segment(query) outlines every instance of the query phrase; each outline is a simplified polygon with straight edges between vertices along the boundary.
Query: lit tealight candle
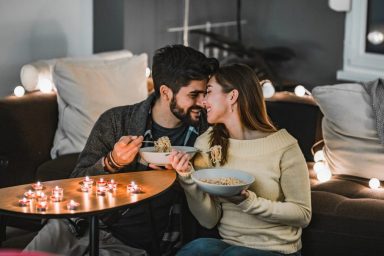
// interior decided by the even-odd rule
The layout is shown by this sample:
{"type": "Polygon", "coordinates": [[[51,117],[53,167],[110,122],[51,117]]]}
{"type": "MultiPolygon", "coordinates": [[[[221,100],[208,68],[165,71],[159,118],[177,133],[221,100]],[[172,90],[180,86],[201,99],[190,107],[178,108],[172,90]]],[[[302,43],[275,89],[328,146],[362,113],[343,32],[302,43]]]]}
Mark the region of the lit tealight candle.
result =
{"type": "Polygon", "coordinates": [[[41,201],[40,203],[39,201],[36,205],[37,212],[38,211],[45,211],[47,210],[47,206],[48,206],[46,201],[41,201]]]}
{"type": "Polygon", "coordinates": [[[32,190],[28,190],[28,191],[24,193],[24,195],[27,199],[31,199],[35,198],[35,194],[32,190]]]}
{"type": "Polygon", "coordinates": [[[107,185],[109,190],[116,190],[117,188],[117,183],[113,180],[115,179],[111,179],[110,182],[107,183],[107,185]]]}
{"type": "Polygon", "coordinates": [[[88,184],[81,184],[81,191],[85,192],[89,192],[90,188],[91,189],[88,184]]]}
{"type": "Polygon", "coordinates": [[[76,210],[78,208],[79,204],[80,203],[75,202],[74,200],[70,200],[68,204],[67,205],[67,209],[70,210],[76,210]]]}
{"type": "Polygon", "coordinates": [[[43,192],[37,191],[40,193],[36,193],[36,198],[38,202],[46,202],[47,200],[47,195],[43,192]]]}
{"type": "Polygon", "coordinates": [[[106,185],[106,181],[102,178],[101,177],[97,183],[98,188],[99,187],[104,186],[106,185]]]}
{"type": "Polygon", "coordinates": [[[127,186],[127,190],[131,193],[142,193],[142,189],[133,181],[128,185],[127,186]]]}
{"type": "Polygon", "coordinates": [[[102,196],[104,196],[106,193],[106,187],[104,186],[99,186],[96,191],[96,194],[102,196]]]}
{"type": "Polygon", "coordinates": [[[24,207],[29,205],[30,203],[30,199],[29,199],[25,197],[23,197],[23,198],[19,200],[19,206],[24,207]]]}
{"type": "Polygon", "coordinates": [[[86,176],[83,180],[83,184],[89,186],[87,187],[92,187],[93,183],[93,179],[88,176],[86,176]]]}
{"type": "Polygon", "coordinates": [[[59,202],[63,200],[63,188],[61,188],[57,186],[52,190],[52,194],[51,199],[53,202],[59,202]]]}
{"type": "Polygon", "coordinates": [[[42,190],[43,188],[43,186],[41,182],[39,181],[37,181],[37,183],[32,184],[32,188],[37,191],[38,190],[42,190]]]}

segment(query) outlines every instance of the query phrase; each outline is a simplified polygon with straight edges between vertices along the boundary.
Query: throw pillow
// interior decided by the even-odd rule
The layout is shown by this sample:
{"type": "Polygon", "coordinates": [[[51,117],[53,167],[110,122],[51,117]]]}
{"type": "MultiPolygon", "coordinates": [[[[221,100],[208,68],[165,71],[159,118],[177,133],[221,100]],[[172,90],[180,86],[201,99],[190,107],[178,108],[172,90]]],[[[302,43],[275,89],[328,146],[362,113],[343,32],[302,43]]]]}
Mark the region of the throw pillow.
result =
{"type": "Polygon", "coordinates": [[[376,124],[369,96],[361,84],[353,83],[347,83],[330,86],[320,86],[313,89],[312,94],[324,115],[322,123],[323,135],[325,144],[324,149],[325,158],[331,170],[335,174],[342,174],[356,176],[368,179],[374,177],[384,181],[384,171],[383,167],[384,161],[384,147],[380,142],[376,128],[376,124]]]}
{"type": "Polygon", "coordinates": [[[52,158],[65,154],[81,152],[84,147],[93,125],[101,114],[108,109],[116,106],[132,104],[142,101],[147,97],[147,89],[145,72],[147,65],[147,54],[140,54],[142,55],[132,57],[112,60],[102,60],[98,59],[88,60],[81,60],[71,59],[59,60],[55,65],[53,77],[58,93],[57,97],[58,101],[59,115],[58,127],[55,135],[53,147],[51,151],[52,158]]]}

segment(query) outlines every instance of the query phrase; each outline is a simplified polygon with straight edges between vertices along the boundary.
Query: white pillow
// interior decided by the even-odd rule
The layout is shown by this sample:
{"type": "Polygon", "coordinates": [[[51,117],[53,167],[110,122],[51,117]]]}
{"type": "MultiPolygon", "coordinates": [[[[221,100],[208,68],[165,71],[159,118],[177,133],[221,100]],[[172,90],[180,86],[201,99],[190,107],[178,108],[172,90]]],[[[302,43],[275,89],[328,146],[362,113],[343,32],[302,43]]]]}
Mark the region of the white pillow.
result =
{"type": "Polygon", "coordinates": [[[331,86],[320,86],[313,89],[312,94],[318,104],[324,115],[322,123],[323,135],[325,144],[324,151],[325,157],[330,168],[334,174],[343,174],[361,177],[368,179],[374,177],[384,181],[384,147],[380,142],[377,132],[375,119],[369,96],[362,85],[356,83],[350,84],[345,83],[331,86]]]}
{"type": "MultiPolygon", "coordinates": [[[[59,59],[51,59],[47,60],[40,60],[22,66],[20,73],[20,79],[23,86],[27,91],[33,91],[39,89],[38,86],[39,80],[46,79],[53,82],[52,75],[54,66],[59,59]]],[[[75,58],[78,60],[88,60],[97,59],[112,60],[121,58],[132,57],[133,55],[131,51],[125,50],[115,51],[104,52],[98,53],[87,57],[75,58]]],[[[67,57],[62,59],[68,59],[67,57]]]]}
{"type": "Polygon", "coordinates": [[[142,55],[114,60],[80,60],[70,59],[60,60],[56,63],[53,76],[58,92],[57,99],[58,99],[59,117],[58,127],[55,135],[53,147],[51,151],[52,158],[65,154],[80,152],[82,151],[92,128],[97,119],[102,113],[108,109],[116,106],[132,104],[142,101],[147,97],[147,89],[145,72],[147,65],[147,54],[140,54],[142,55]]]}

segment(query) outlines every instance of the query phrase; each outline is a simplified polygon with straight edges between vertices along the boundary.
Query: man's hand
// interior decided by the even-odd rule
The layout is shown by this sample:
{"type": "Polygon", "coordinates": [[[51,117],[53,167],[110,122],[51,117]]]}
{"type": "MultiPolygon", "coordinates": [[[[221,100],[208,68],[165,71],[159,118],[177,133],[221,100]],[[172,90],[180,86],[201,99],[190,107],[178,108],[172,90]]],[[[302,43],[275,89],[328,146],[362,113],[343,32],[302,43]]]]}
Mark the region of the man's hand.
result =
{"type": "Polygon", "coordinates": [[[141,147],[142,146],[143,136],[132,136],[128,135],[130,136],[122,136],[118,142],[114,145],[114,148],[112,152],[112,156],[116,163],[120,165],[127,165],[131,163],[135,158],[141,147]]]}
{"type": "Polygon", "coordinates": [[[171,164],[172,165],[166,165],[167,169],[171,169],[171,168],[175,169],[178,173],[185,173],[190,172],[191,168],[191,166],[189,162],[190,158],[189,154],[188,154],[184,152],[172,151],[169,157],[171,164]]]}
{"type": "Polygon", "coordinates": [[[239,204],[249,197],[249,192],[248,194],[247,190],[242,190],[240,194],[234,196],[228,197],[221,197],[224,199],[227,201],[228,201],[234,204],[239,204]]]}

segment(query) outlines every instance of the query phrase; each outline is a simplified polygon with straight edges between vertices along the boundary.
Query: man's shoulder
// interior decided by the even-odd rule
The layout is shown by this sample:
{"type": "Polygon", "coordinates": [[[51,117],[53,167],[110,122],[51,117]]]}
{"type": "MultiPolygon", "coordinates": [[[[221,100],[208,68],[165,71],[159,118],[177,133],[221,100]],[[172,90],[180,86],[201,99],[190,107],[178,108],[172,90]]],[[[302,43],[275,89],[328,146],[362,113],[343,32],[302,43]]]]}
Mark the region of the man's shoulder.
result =
{"type": "Polygon", "coordinates": [[[151,107],[152,101],[154,100],[153,95],[149,95],[148,98],[140,102],[133,104],[121,106],[114,107],[107,110],[103,113],[103,115],[110,116],[119,116],[126,117],[131,115],[135,113],[136,114],[140,116],[147,114],[149,110],[151,107]]]}

